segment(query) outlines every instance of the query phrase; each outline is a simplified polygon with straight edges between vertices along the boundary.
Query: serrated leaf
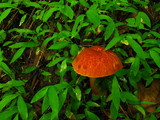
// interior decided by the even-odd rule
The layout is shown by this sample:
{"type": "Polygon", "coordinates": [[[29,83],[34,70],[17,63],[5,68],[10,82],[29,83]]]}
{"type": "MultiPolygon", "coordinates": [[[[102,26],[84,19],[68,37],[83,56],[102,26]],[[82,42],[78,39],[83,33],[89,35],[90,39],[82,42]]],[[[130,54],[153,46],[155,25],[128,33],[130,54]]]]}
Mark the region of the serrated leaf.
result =
{"type": "Polygon", "coordinates": [[[12,9],[13,8],[9,8],[7,9],[1,13],[0,18],[0,23],[8,16],[12,9]]]}
{"type": "Polygon", "coordinates": [[[127,40],[132,48],[137,54],[140,58],[145,59],[146,57],[144,52],[142,48],[137,42],[133,40],[131,36],[128,35],[127,38],[127,40]]]}
{"type": "Polygon", "coordinates": [[[70,43],[67,41],[62,41],[58,42],[50,46],[48,49],[62,49],[68,45],[70,43]]]}
{"type": "Polygon", "coordinates": [[[54,7],[55,8],[51,8],[47,11],[45,13],[43,17],[43,22],[47,22],[49,18],[53,15],[54,12],[58,10],[58,8],[54,7]]]}
{"type": "Polygon", "coordinates": [[[12,63],[16,61],[23,53],[25,49],[25,47],[23,47],[18,50],[17,51],[14,55],[13,58],[12,58],[10,63],[12,63]]]}
{"type": "Polygon", "coordinates": [[[120,94],[119,85],[116,77],[114,77],[113,80],[112,84],[112,88],[111,92],[112,98],[113,103],[117,110],[118,111],[120,104],[120,94]]]}
{"type": "Polygon", "coordinates": [[[73,19],[74,13],[74,12],[70,6],[66,5],[65,5],[61,7],[60,11],[65,15],[71,19],[73,19]]]}
{"type": "Polygon", "coordinates": [[[28,111],[27,106],[24,100],[20,95],[18,98],[17,104],[18,110],[18,111],[20,115],[23,120],[27,120],[28,118],[28,111]]]}
{"type": "Polygon", "coordinates": [[[14,99],[19,95],[17,94],[12,94],[10,95],[9,95],[3,98],[0,102],[0,111],[7,105],[14,99]]]}
{"type": "Polygon", "coordinates": [[[160,68],[160,54],[153,50],[150,50],[150,54],[152,58],[158,67],[160,68]]]}
{"type": "Polygon", "coordinates": [[[31,103],[33,103],[39,100],[43,97],[44,97],[47,92],[49,87],[47,86],[43,88],[37,92],[34,96],[31,101],[31,103]]]}

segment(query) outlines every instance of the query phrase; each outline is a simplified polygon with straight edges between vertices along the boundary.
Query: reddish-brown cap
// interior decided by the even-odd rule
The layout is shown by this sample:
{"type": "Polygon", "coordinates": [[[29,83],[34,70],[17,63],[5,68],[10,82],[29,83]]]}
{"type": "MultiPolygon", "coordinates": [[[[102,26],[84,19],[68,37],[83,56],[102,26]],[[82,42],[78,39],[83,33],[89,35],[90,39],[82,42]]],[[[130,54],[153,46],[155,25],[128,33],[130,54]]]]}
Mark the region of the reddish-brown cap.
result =
{"type": "Polygon", "coordinates": [[[108,76],[114,74],[115,72],[123,67],[121,62],[119,58],[115,53],[110,50],[104,51],[105,47],[98,46],[94,46],[85,49],[76,57],[72,63],[72,65],[75,71],[76,72],[81,75],[95,78],[108,76]]]}

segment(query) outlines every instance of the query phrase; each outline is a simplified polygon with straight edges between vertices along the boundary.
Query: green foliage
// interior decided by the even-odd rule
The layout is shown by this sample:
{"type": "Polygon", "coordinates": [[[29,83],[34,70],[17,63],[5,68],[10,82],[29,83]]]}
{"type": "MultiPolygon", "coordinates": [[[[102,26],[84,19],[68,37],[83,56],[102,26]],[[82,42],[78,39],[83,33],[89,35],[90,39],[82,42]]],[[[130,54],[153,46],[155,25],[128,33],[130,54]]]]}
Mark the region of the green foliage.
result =
{"type": "MultiPolygon", "coordinates": [[[[155,101],[149,101],[141,102],[138,94],[139,90],[139,83],[143,83],[147,88],[155,80],[160,79],[160,16],[159,3],[155,1],[143,0],[145,1],[135,0],[66,0],[53,1],[45,0],[41,1],[29,0],[2,0],[0,4],[0,92],[0,120],[32,120],[36,119],[43,120],[63,120],[68,119],[79,120],[86,119],[90,120],[117,119],[156,119],[157,115],[160,111],[159,106],[153,113],[147,113],[143,104],[157,105],[155,101]],[[107,91],[105,95],[93,95],[89,83],[88,78],[77,74],[73,69],[71,64],[74,59],[84,47],[94,46],[95,45],[104,46],[105,50],[112,49],[120,58],[123,64],[123,69],[117,71],[114,75],[100,79],[101,91],[107,91]]],[[[156,90],[151,93],[156,93],[156,90]]]]}

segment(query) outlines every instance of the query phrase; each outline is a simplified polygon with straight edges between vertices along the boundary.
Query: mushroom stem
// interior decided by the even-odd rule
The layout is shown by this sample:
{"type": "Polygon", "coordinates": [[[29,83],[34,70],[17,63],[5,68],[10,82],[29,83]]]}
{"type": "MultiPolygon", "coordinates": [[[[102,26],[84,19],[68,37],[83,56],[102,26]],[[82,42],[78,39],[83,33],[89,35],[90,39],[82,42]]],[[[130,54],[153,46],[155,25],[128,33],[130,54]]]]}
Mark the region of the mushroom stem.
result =
{"type": "Polygon", "coordinates": [[[94,94],[99,95],[104,95],[106,93],[104,92],[99,91],[99,88],[101,88],[97,85],[95,85],[96,78],[94,78],[90,77],[90,85],[92,90],[94,94]]]}

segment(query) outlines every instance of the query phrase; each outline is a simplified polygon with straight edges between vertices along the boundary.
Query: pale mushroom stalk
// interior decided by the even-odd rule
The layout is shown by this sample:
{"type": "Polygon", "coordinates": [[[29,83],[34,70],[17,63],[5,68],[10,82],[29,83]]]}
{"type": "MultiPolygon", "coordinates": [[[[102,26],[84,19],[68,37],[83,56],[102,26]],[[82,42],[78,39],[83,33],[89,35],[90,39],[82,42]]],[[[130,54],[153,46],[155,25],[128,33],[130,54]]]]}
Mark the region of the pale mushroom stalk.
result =
{"type": "Polygon", "coordinates": [[[94,94],[102,95],[106,93],[104,92],[99,91],[99,88],[101,88],[97,85],[95,85],[96,78],[89,77],[91,78],[89,78],[90,80],[90,86],[94,94]]]}

